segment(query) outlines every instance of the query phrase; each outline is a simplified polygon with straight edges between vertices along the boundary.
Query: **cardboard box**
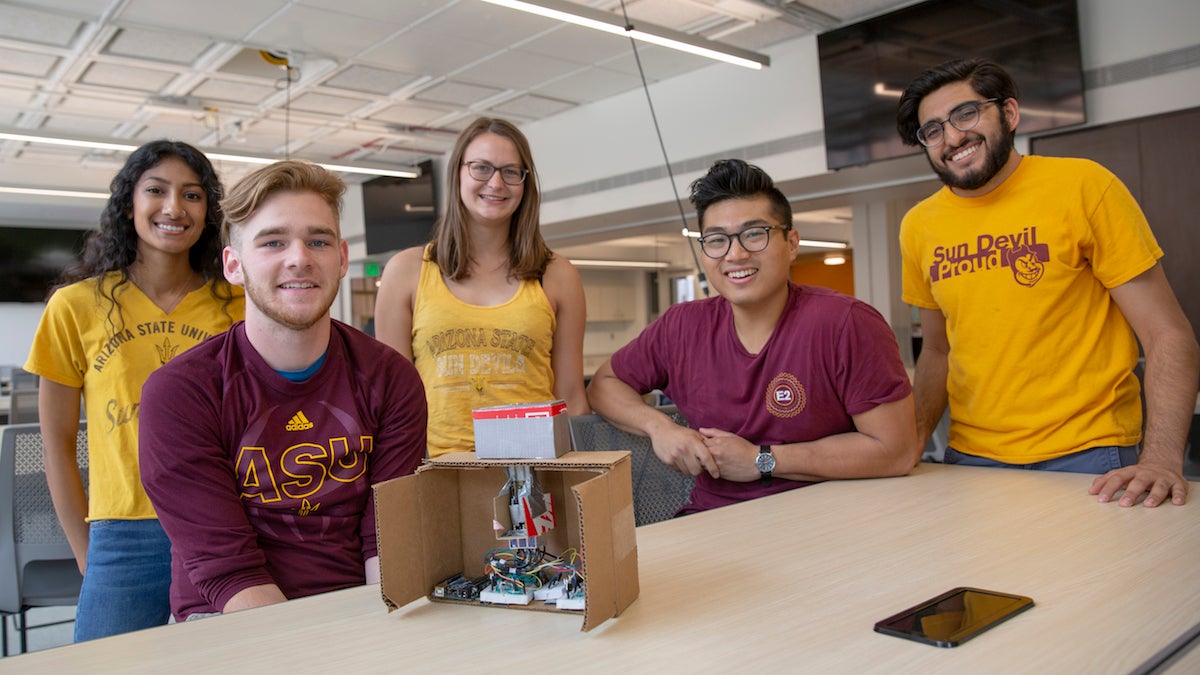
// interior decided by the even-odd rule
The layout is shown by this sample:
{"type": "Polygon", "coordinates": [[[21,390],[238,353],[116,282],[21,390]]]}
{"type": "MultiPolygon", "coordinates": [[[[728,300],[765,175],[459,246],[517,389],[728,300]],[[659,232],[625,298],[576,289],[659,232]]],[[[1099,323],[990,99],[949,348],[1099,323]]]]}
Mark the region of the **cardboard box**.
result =
{"type": "Polygon", "coordinates": [[[562,399],[548,402],[514,404],[476,409],[472,411],[475,439],[475,452],[479,458],[506,458],[538,459],[559,457],[571,450],[570,432],[566,403],[562,399]]]}
{"type": "Polygon", "coordinates": [[[557,525],[541,539],[549,552],[559,554],[573,546],[583,558],[586,609],[563,610],[538,602],[527,605],[486,605],[481,607],[557,612],[582,617],[584,632],[619,614],[637,598],[639,591],[634,510],[632,499],[630,453],[622,451],[571,452],[560,458],[545,460],[480,460],[475,453],[452,453],[429,460],[413,474],[374,485],[383,601],[391,611],[425,596],[436,602],[465,602],[433,597],[433,586],[456,574],[479,576],[487,552],[498,545],[493,525],[495,498],[506,482],[505,466],[518,465],[533,467],[543,492],[551,494],[557,511],[557,525]]]}

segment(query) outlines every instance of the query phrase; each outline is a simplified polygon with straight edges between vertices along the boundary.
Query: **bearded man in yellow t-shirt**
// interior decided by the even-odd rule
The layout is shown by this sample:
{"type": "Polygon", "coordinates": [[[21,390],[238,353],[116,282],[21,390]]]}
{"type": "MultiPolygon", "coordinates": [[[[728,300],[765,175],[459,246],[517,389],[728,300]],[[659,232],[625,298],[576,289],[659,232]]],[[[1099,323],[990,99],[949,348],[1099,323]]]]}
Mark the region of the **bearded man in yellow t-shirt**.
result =
{"type": "Polygon", "coordinates": [[[1019,155],[1013,143],[1020,116],[1016,83],[1000,66],[985,60],[958,60],[942,64],[918,76],[904,91],[898,108],[898,130],[906,143],[921,146],[944,187],[909,211],[902,222],[903,299],[919,308],[924,339],[914,378],[917,425],[924,442],[950,405],[948,463],[1097,473],[1089,492],[1107,503],[1124,489],[1119,504],[1131,507],[1144,494],[1144,506],[1185,503],[1188,483],[1182,476],[1183,452],[1197,389],[1200,347],[1158,261],[1163,254],[1134,198],[1114,174],[1090,160],[1019,155]],[[1146,428],[1144,440],[1140,383],[1135,373],[1139,339],[1145,352],[1146,428]]]}

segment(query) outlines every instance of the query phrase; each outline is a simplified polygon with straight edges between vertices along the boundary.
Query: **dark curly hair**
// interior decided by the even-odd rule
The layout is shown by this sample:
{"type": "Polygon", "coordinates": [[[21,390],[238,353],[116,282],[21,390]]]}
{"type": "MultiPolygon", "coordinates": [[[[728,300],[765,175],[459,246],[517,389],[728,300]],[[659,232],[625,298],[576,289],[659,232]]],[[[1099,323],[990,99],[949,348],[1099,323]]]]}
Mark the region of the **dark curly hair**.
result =
{"type": "Polygon", "coordinates": [[[220,232],[222,218],[220,203],[223,196],[223,187],[209,159],[198,149],[184,142],[167,140],[156,140],[144,144],[132,153],[110,184],[110,197],[100,217],[100,228],[88,235],[78,261],[64,270],[58,282],[51,291],[81,280],[101,277],[110,272],[119,272],[120,276],[111,289],[106,290],[103,284],[97,284],[97,294],[109,302],[108,320],[115,330],[120,330],[113,318],[114,312],[120,319],[119,304],[116,298],[118,288],[129,282],[128,269],[137,259],[138,237],[132,217],[134,188],[145,172],[172,157],[180,159],[196,173],[205,192],[207,204],[204,228],[199,238],[189,251],[189,264],[193,270],[200,273],[214,297],[222,301],[226,312],[233,297],[232,290],[223,281],[220,232]]]}
{"type": "Polygon", "coordinates": [[[790,230],[792,225],[793,213],[789,202],[767,173],[757,166],[738,159],[722,159],[715,162],[704,176],[695,180],[690,186],[690,200],[696,210],[699,227],[703,230],[705,212],[712,204],[731,199],[747,199],[760,196],[767,198],[771,205],[773,215],[790,230]]]}
{"type": "Polygon", "coordinates": [[[1001,117],[1005,116],[1003,102],[1010,98],[1015,99],[1019,98],[1019,91],[1014,79],[999,65],[984,58],[950,60],[929,69],[917,76],[905,89],[898,104],[897,115],[897,130],[905,145],[918,146],[917,132],[920,127],[918,109],[921,102],[927,95],[944,86],[957,82],[967,81],[976,93],[985,98],[995,98],[999,100],[997,104],[1001,117]]]}

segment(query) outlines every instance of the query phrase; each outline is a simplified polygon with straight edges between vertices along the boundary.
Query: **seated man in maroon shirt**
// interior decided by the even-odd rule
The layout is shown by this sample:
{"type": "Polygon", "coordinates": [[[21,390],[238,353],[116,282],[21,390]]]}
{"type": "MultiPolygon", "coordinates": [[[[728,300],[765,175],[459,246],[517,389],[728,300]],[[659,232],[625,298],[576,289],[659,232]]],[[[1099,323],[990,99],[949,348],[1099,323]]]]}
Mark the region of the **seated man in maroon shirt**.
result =
{"type": "Polygon", "coordinates": [[[680,513],[691,513],[804,486],[820,480],[904,475],[919,461],[911,388],[891,329],[875,309],[862,302],[827,289],[791,284],[788,271],[800,245],[789,203],[763,170],[739,160],[720,160],[690,187],[700,226],[703,270],[720,296],[673,306],[598,370],[587,391],[592,408],[622,428],[650,437],[658,459],[677,470],[697,477],[689,502],[680,513]],[[670,418],[642,402],[641,393],[661,388],[678,406],[691,428],[678,427],[670,418]]]}
{"type": "Polygon", "coordinates": [[[286,161],[260,168],[239,182],[224,201],[225,278],[246,290],[246,320],[165,364],[144,386],[140,417],[139,451],[142,480],[172,544],[171,610],[176,619],[233,611],[372,582],[379,578],[371,484],[413,472],[425,455],[427,413],[423,386],[413,366],[394,350],[331,318],[329,310],[348,267],[348,246],[340,235],[339,214],[344,185],[335,175],[309,162],[286,161]]]}

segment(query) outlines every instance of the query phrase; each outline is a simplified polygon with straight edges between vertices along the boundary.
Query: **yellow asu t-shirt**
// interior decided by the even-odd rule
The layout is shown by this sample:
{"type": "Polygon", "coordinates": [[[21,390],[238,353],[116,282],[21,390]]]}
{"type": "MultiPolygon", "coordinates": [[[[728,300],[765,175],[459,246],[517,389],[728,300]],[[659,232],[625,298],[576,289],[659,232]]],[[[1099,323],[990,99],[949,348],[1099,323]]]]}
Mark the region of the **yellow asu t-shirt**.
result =
{"type": "Polygon", "coordinates": [[[1138,356],[1137,338],[1108,291],[1151,269],[1163,254],[1130,191],[1111,173],[1091,160],[1027,156],[997,190],[978,198],[961,198],[945,187],[910,210],[901,226],[904,302],[944,313],[950,346],[948,388],[951,419],[949,444],[959,451],[1009,463],[1034,463],[1099,446],[1137,444],[1141,437],[1140,386],[1133,372],[1138,356]]]}
{"type": "Polygon", "coordinates": [[[60,289],[52,295],[39,324],[25,369],[60,384],[82,389],[88,425],[89,483],[88,520],[156,518],[152,505],[142,487],[138,467],[138,413],[142,386],[150,373],[183,351],[222,331],[245,316],[243,290],[217,281],[234,295],[228,306],[206,285],[186,295],[172,313],[165,313],[131,282],[117,285],[121,273],[112,272],[102,277],[80,281],[60,289]],[[119,309],[97,292],[100,283],[115,291],[119,309]]]}
{"type": "Polygon", "coordinates": [[[496,306],[479,306],[466,303],[454,296],[443,280],[438,266],[427,258],[422,264],[419,286],[414,301],[412,337],[413,361],[424,383],[429,411],[428,450],[430,458],[449,452],[475,450],[472,409],[505,404],[553,400],[554,380],[551,357],[556,318],[549,301],[538,280],[523,280],[511,300],[496,306]]]}

